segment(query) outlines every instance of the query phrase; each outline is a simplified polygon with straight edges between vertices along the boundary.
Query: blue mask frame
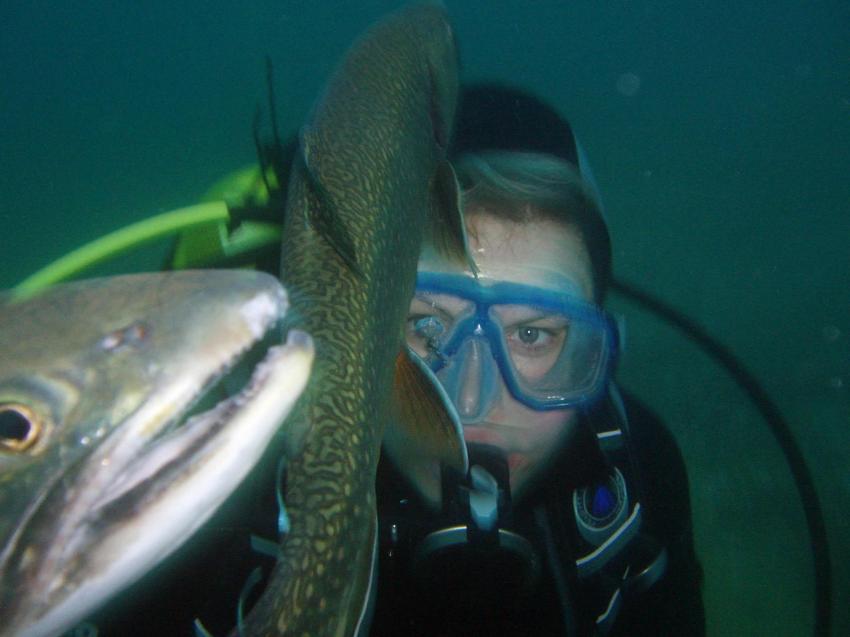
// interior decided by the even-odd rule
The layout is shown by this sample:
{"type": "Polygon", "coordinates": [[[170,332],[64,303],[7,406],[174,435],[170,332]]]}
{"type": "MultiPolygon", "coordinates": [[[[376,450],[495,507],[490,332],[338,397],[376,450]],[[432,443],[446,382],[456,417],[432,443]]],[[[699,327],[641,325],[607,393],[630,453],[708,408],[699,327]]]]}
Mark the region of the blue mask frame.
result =
{"type": "Polygon", "coordinates": [[[616,322],[610,314],[594,305],[569,294],[511,282],[497,282],[483,286],[480,281],[464,275],[441,273],[421,272],[417,274],[416,291],[457,296],[475,303],[474,312],[460,320],[454,328],[452,338],[438,346],[426,360],[435,373],[440,372],[470,336],[486,337],[507,389],[517,401],[535,410],[543,411],[590,405],[601,397],[613,372],[619,352],[619,333],[616,322]],[[592,390],[588,393],[568,397],[553,394],[545,397],[531,396],[523,390],[515,375],[501,335],[501,329],[491,318],[490,307],[504,304],[527,305],[555,312],[559,312],[583,321],[604,332],[606,346],[592,390]]]}

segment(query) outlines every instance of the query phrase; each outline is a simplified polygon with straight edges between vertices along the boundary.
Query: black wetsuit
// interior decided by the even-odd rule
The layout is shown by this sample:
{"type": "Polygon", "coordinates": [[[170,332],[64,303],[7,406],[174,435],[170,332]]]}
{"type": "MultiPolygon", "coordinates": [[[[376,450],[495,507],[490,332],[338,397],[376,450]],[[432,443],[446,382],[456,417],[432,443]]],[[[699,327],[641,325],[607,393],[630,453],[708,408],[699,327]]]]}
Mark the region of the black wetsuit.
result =
{"type": "MultiPolygon", "coordinates": [[[[568,621],[574,626],[573,635],[600,635],[595,619],[605,610],[616,582],[607,589],[597,578],[591,585],[577,577],[573,566],[579,553],[571,496],[577,476],[562,465],[576,465],[575,459],[564,458],[513,511],[512,527],[530,540],[544,557],[538,585],[523,593],[512,587],[511,566],[461,563],[443,572],[438,582],[421,583],[410,566],[418,523],[435,515],[424,507],[391,464],[382,459],[377,480],[382,544],[378,593],[371,635],[566,635],[568,621]],[[547,533],[561,569],[561,591],[568,590],[565,612],[551,563],[545,559],[547,533]]],[[[636,552],[666,547],[667,565],[662,578],[645,591],[622,593],[622,603],[607,635],[705,635],[704,614],[700,590],[701,572],[693,547],[687,477],[682,457],[670,433],[644,405],[626,396],[632,464],[637,465],[641,477],[631,479],[642,509],[641,535],[621,556],[641,568],[636,552]]]]}

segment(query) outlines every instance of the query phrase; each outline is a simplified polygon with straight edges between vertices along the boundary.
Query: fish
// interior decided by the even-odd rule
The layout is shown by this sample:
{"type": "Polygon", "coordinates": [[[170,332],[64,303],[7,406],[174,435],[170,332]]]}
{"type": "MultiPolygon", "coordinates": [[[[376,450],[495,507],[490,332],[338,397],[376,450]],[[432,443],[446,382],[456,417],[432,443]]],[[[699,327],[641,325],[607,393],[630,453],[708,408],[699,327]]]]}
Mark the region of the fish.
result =
{"type": "Polygon", "coordinates": [[[274,276],[250,271],[183,271],[115,276],[63,284],[21,301],[5,297],[0,304],[0,629],[0,635],[34,637],[57,635],[69,630],[174,552],[213,514],[259,460],[298,397],[307,384],[315,351],[310,336],[292,329],[281,345],[280,322],[289,307],[286,292],[274,276]],[[251,378],[229,398],[221,393],[242,360],[251,368],[251,378]]]}
{"type": "Polygon", "coordinates": [[[431,373],[404,344],[403,330],[414,289],[417,263],[423,242],[429,242],[455,261],[471,267],[459,202],[459,185],[446,154],[454,120],[458,90],[458,56],[451,26],[440,4],[420,4],[403,8],[372,26],[352,45],[327,83],[300,134],[299,148],[292,164],[282,233],[281,280],[290,292],[292,308],[285,324],[311,333],[317,349],[313,375],[288,421],[285,499],[291,527],[280,543],[278,560],[259,599],[238,629],[242,635],[356,635],[367,631],[374,590],[377,532],[375,479],[382,438],[389,421],[401,420],[427,453],[465,471],[468,461],[456,412],[431,373]]]}

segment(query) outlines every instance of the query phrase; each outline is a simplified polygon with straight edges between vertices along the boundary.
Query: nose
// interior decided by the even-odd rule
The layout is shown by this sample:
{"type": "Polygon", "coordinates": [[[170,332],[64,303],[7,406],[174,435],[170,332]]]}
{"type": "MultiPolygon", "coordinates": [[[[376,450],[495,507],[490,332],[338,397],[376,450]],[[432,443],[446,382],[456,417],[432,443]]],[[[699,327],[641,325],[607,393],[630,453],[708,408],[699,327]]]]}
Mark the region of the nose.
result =
{"type": "Polygon", "coordinates": [[[485,338],[472,337],[466,341],[444,370],[438,376],[446,389],[454,404],[463,423],[474,423],[483,419],[492,407],[500,392],[500,375],[488,342],[485,338]]]}
{"type": "Polygon", "coordinates": [[[468,353],[463,360],[463,365],[460,372],[456,404],[459,415],[464,419],[474,418],[478,413],[481,400],[482,378],[483,374],[482,365],[482,344],[477,338],[470,341],[468,353]]]}

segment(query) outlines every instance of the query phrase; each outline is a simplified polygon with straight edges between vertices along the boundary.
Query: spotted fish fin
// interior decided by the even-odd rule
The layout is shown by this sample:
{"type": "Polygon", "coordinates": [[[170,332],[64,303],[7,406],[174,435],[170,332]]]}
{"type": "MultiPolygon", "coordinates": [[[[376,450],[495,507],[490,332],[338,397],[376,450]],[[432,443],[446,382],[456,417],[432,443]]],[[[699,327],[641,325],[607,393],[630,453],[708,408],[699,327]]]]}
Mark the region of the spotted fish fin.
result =
{"type": "Polygon", "coordinates": [[[405,438],[407,443],[421,449],[424,454],[465,473],[468,469],[467,449],[463,439],[462,428],[456,409],[439,381],[424,361],[406,346],[399,353],[396,359],[394,386],[394,422],[388,434],[405,438]]]}
{"type": "Polygon", "coordinates": [[[430,242],[441,255],[463,267],[467,268],[477,277],[478,269],[469,251],[466,230],[463,216],[460,186],[452,164],[446,160],[439,162],[431,183],[431,221],[432,219],[430,242]]]}
{"type": "Polygon", "coordinates": [[[349,230],[340,218],[332,195],[325,187],[310,162],[310,133],[309,128],[304,126],[299,133],[299,148],[296,154],[295,161],[298,166],[294,167],[303,171],[306,183],[315,204],[309,206],[309,224],[334,250],[345,263],[350,270],[359,276],[363,276],[357,261],[355,247],[349,230]]]}

